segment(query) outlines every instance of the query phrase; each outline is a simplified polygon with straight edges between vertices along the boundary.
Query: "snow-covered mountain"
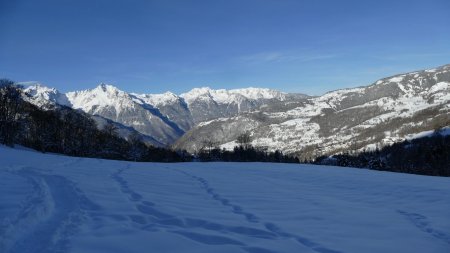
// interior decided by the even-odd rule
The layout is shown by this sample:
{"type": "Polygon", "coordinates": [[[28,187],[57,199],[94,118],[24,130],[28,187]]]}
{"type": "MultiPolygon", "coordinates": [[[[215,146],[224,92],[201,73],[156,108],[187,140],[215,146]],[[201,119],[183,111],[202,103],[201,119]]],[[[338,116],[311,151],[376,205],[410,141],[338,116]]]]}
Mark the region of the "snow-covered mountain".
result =
{"type": "Polygon", "coordinates": [[[286,99],[286,93],[281,92],[265,88],[253,88],[253,87],[242,89],[235,89],[229,90],[221,89],[215,90],[208,87],[204,87],[200,88],[195,88],[188,92],[180,95],[190,104],[194,101],[200,99],[210,98],[218,103],[227,104],[234,103],[238,103],[244,100],[265,100],[276,99],[282,101],[286,99]]]}
{"type": "Polygon", "coordinates": [[[403,140],[405,135],[433,129],[437,127],[450,125],[450,64],[438,68],[398,75],[382,79],[366,87],[336,90],[317,97],[287,93],[261,88],[252,88],[228,90],[221,89],[215,90],[207,87],[197,88],[180,95],[169,92],[162,94],[138,94],[124,92],[113,86],[104,84],[92,89],[64,94],[41,85],[30,86],[26,90],[30,96],[29,100],[37,105],[45,108],[47,104],[58,104],[67,106],[117,122],[127,127],[131,127],[165,145],[169,145],[175,142],[174,147],[194,152],[200,149],[204,140],[211,140],[225,148],[233,148],[237,136],[248,131],[252,137],[254,146],[273,150],[278,149],[288,153],[296,153],[304,159],[349,150],[358,150],[372,148],[403,140]]]}
{"type": "Polygon", "coordinates": [[[262,106],[267,104],[271,104],[275,102],[285,101],[289,96],[285,93],[269,89],[259,88],[252,88],[228,90],[223,89],[215,90],[206,87],[201,88],[196,88],[186,93],[180,95],[186,102],[191,112],[194,123],[198,124],[198,123],[224,117],[232,117],[240,114],[244,112],[248,112],[256,110],[262,106]]]}
{"type": "Polygon", "coordinates": [[[29,86],[24,90],[29,96],[25,97],[26,99],[36,105],[45,109],[50,105],[58,104],[65,106],[72,106],[66,95],[53,88],[46,87],[39,83],[34,84],[29,86]]]}
{"type": "Polygon", "coordinates": [[[190,129],[194,126],[194,123],[190,112],[188,106],[184,100],[184,99],[175,94],[171,92],[167,92],[163,94],[131,94],[142,101],[142,103],[150,105],[158,109],[160,114],[161,114],[168,119],[173,122],[184,132],[188,131],[190,129]]]}
{"type": "MultiPolygon", "coordinates": [[[[116,127],[118,135],[124,137],[125,139],[132,134],[136,132],[141,134],[142,141],[157,146],[164,146],[163,143],[149,135],[138,131],[134,128],[123,124],[119,122],[103,116],[105,114],[94,112],[89,108],[98,108],[101,100],[106,101],[103,103],[108,103],[113,104],[108,96],[100,93],[100,95],[95,97],[103,97],[103,99],[94,99],[90,101],[87,98],[84,102],[80,97],[73,93],[64,94],[53,88],[49,88],[38,83],[34,83],[23,90],[28,95],[24,97],[27,101],[36,105],[45,110],[52,110],[57,108],[60,106],[64,106],[71,107],[75,109],[80,109],[92,118],[96,123],[99,129],[103,129],[106,124],[112,124],[116,127]]],[[[107,87],[104,84],[105,88],[113,89],[113,87],[107,87]]]]}
{"type": "MultiPolygon", "coordinates": [[[[100,84],[97,88],[82,91],[70,92],[64,94],[54,89],[37,84],[26,88],[25,91],[29,96],[27,100],[43,108],[51,108],[55,105],[63,105],[78,109],[92,115],[114,121],[126,127],[130,127],[145,135],[146,139],[155,139],[151,143],[155,145],[164,145],[172,142],[180,137],[185,132],[159,112],[158,109],[134,96],[118,89],[112,85],[100,84]]],[[[129,129],[124,129],[120,127],[120,132],[128,133],[129,129]]],[[[99,124],[105,121],[98,118],[94,118],[99,124]]]]}
{"type": "Polygon", "coordinates": [[[138,131],[146,135],[151,136],[160,142],[165,144],[173,142],[181,136],[184,132],[179,126],[164,115],[155,107],[151,104],[147,103],[138,97],[120,90],[112,85],[102,84],[93,89],[67,93],[68,100],[71,102],[73,108],[82,110],[93,115],[99,115],[106,118],[120,123],[126,126],[132,127],[138,131]]]}
{"type": "MultiPolygon", "coordinates": [[[[55,105],[62,105],[81,110],[87,113],[105,118],[135,129],[143,134],[151,137],[163,144],[171,144],[198,123],[222,117],[232,117],[244,112],[251,112],[264,105],[279,102],[293,97],[284,93],[268,89],[252,88],[232,90],[215,90],[208,88],[195,89],[179,96],[170,92],[162,94],[144,94],[128,93],[120,90],[112,85],[102,84],[93,89],[70,92],[63,94],[53,88],[49,88],[39,84],[35,84],[25,89],[29,101],[43,108],[50,108],[55,105]]],[[[304,95],[296,95],[296,97],[304,97],[304,95]]]]}
{"type": "Polygon", "coordinates": [[[254,146],[273,150],[278,149],[288,153],[294,153],[303,158],[311,158],[324,154],[329,154],[351,150],[369,149],[403,140],[406,135],[432,129],[437,127],[450,125],[450,64],[439,68],[403,74],[382,79],[369,86],[350,89],[345,89],[329,92],[322,96],[296,100],[283,105],[262,107],[258,111],[250,113],[242,113],[237,116],[217,119],[199,124],[177,141],[175,147],[194,152],[202,147],[203,140],[210,140],[225,148],[232,148],[236,145],[235,141],[238,135],[247,132],[251,134],[254,146]]]}

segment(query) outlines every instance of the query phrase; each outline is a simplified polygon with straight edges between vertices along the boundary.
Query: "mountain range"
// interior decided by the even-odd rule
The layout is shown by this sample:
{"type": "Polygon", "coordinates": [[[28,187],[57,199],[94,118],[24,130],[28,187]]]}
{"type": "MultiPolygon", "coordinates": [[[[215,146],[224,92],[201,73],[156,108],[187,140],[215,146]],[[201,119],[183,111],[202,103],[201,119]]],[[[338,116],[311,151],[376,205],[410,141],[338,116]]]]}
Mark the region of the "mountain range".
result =
{"type": "Polygon", "coordinates": [[[403,140],[410,134],[450,125],[450,64],[436,68],[408,73],[381,79],[368,86],[332,91],[320,96],[310,96],[303,94],[287,93],[265,88],[250,88],[227,90],[222,89],[216,90],[205,87],[193,89],[186,93],[178,95],[168,92],[161,94],[144,94],[128,93],[111,85],[101,84],[93,89],[63,93],[40,84],[34,84],[26,88],[27,100],[44,109],[51,109],[57,106],[66,106],[80,110],[93,116],[102,128],[103,123],[111,121],[121,127],[123,136],[135,130],[142,134],[146,141],[157,146],[166,146],[170,145],[176,149],[185,149],[193,153],[201,149],[206,141],[212,142],[219,147],[230,149],[235,146],[237,137],[244,133],[250,134],[254,146],[268,151],[278,150],[307,159],[326,154],[372,149],[403,140]]]}

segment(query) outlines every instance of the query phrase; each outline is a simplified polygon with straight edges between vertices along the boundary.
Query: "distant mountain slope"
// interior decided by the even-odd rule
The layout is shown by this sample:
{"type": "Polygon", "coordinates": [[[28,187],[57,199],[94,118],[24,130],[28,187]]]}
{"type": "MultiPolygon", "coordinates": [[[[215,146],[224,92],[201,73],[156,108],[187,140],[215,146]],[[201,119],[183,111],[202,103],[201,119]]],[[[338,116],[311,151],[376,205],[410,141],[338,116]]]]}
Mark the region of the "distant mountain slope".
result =
{"type": "Polygon", "coordinates": [[[244,112],[247,112],[255,110],[264,105],[277,101],[285,101],[288,97],[286,93],[268,89],[254,88],[227,90],[222,89],[218,90],[214,90],[209,88],[196,88],[180,96],[185,99],[185,100],[188,105],[195,123],[198,123],[224,117],[232,117],[244,112]]]}
{"type": "Polygon", "coordinates": [[[354,154],[346,153],[330,156],[319,157],[313,162],[317,164],[350,167],[366,168],[389,171],[407,173],[438,176],[450,176],[450,126],[432,131],[426,131],[407,136],[405,141],[392,144],[377,150],[372,150],[360,152],[354,154]]]}
{"type": "Polygon", "coordinates": [[[129,126],[144,134],[151,136],[160,142],[165,144],[170,143],[179,138],[184,132],[178,125],[166,117],[156,108],[151,105],[146,103],[137,97],[120,90],[113,86],[102,84],[93,89],[84,91],[70,92],[66,94],[68,99],[71,103],[73,108],[82,110],[93,115],[99,115],[103,117],[120,123],[126,126],[129,126]]]}
{"type": "Polygon", "coordinates": [[[162,115],[176,124],[178,128],[185,132],[192,128],[194,124],[189,108],[185,101],[180,97],[175,94],[170,92],[167,92],[163,94],[132,94],[136,97],[140,99],[145,103],[150,105],[159,110],[162,115]]]}
{"type": "MultiPolygon", "coordinates": [[[[26,88],[24,91],[27,96],[24,97],[26,101],[30,102],[39,107],[46,110],[50,110],[57,109],[62,106],[73,107],[72,103],[69,99],[66,94],[61,93],[57,90],[53,88],[49,88],[39,84],[35,84],[26,88]]],[[[113,124],[117,129],[118,135],[126,139],[132,134],[137,133],[141,134],[142,140],[146,143],[151,144],[155,146],[163,146],[165,145],[152,137],[143,133],[139,132],[132,127],[123,125],[123,124],[96,114],[87,114],[95,121],[99,129],[103,129],[106,124],[109,123],[113,124]]]]}
{"type": "Polygon", "coordinates": [[[71,92],[64,94],[56,90],[39,85],[30,86],[26,89],[30,96],[29,100],[42,108],[52,104],[64,105],[117,122],[124,126],[135,129],[161,145],[168,145],[193,152],[202,148],[204,140],[212,141],[225,148],[233,148],[238,135],[248,131],[251,135],[254,146],[271,150],[279,149],[287,153],[298,154],[302,158],[311,158],[326,154],[332,154],[347,150],[356,150],[369,149],[403,140],[405,135],[448,125],[450,116],[450,64],[438,68],[408,73],[381,79],[369,86],[332,91],[317,97],[312,97],[301,94],[291,94],[263,88],[250,88],[230,90],[216,90],[205,87],[196,88],[179,96],[170,92],[162,94],[138,94],[124,92],[113,86],[104,84],[90,90],[71,92]]]}
{"type": "Polygon", "coordinates": [[[365,148],[373,148],[402,140],[406,134],[429,130],[439,126],[450,125],[450,64],[439,68],[408,73],[382,79],[369,86],[356,88],[333,91],[322,96],[296,100],[282,105],[261,107],[258,112],[242,113],[237,116],[218,119],[199,124],[180,138],[174,146],[178,148],[194,152],[202,147],[202,140],[211,140],[225,148],[232,148],[238,135],[248,131],[251,135],[253,140],[253,145],[271,150],[279,149],[285,152],[297,154],[303,158],[311,158],[326,154],[331,154],[347,150],[359,150],[365,148]]]}
{"type": "Polygon", "coordinates": [[[197,124],[207,120],[216,119],[222,117],[232,117],[244,112],[251,112],[268,105],[274,105],[283,101],[306,97],[301,94],[288,94],[268,89],[252,88],[232,90],[215,90],[208,88],[195,89],[179,96],[170,92],[162,94],[144,94],[126,93],[111,85],[102,84],[93,89],[71,92],[64,94],[54,89],[37,84],[28,87],[25,91],[30,95],[29,101],[43,108],[50,107],[56,104],[70,107],[117,122],[125,126],[132,127],[141,133],[154,139],[158,143],[166,145],[173,143],[187,131],[197,124]]]}
{"type": "Polygon", "coordinates": [[[176,139],[185,132],[176,127],[172,127],[170,121],[160,117],[157,109],[152,107],[135,98],[131,95],[119,90],[113,86],[102,84],[94,89],[76,92],[70,92],[66,94],[61,93],[55,89],[48,88],[42,85],[36,84],[26,88],[25,91],[30,96],[27,100],[40,107],[46,109],[50,109],[56,105],[68,106],[85,112],[92,115],[100,129],[106,120],[112,120],[118,128],[120,134],[124,137],[136,130],[142,134],[144,140],[156,146],[164,145],[168,142],[176,139]]]}

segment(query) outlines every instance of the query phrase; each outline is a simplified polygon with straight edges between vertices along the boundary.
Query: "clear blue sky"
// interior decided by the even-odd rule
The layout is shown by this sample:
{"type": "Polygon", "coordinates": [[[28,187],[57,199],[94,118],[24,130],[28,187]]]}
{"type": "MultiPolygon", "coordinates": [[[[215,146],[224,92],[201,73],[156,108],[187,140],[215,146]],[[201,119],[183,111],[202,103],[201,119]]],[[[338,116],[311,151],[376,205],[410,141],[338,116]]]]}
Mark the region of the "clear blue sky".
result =
{"type": "Polygon", "coordinates": [[[208,0],[204,1],[180,0],[143,1],[47,0],[0,0],[0,76],[19,81],[37,81],[64,91],[91,88],[102,82],[110,83],[128,91],[155,93],[171,90],[178,94],[194,87],[209,86],[213,88],[266,87],[292,92],[299,92],[317,95],[329,90],[369,84],[379,78],[407,71],[437,66],[450,63],[450,0],[407,1],[379,0],[375,1],[265,0],[208,0]]]}

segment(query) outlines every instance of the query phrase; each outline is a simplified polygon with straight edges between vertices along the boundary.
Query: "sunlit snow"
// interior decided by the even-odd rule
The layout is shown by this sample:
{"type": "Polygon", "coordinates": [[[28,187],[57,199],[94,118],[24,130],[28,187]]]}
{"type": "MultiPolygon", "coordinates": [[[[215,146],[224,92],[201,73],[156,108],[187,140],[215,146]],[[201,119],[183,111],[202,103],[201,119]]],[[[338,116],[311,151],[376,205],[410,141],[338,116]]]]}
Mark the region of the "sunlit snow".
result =
{"type": "Polygon", "coordinates": [[[448,178],[442,178],[372,171],[359,169],[304,165],[290,165],[263,163],[183,163],[175,164],[137,163],[68,157],[0,147],[0,252],[84,252],[127,252],[245,252],[256,253],[279,252],[357,253],[370,252],[447,252],[450,248],[450,182],[448,178]]]}

